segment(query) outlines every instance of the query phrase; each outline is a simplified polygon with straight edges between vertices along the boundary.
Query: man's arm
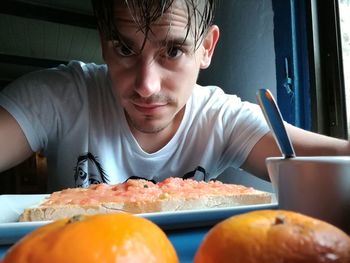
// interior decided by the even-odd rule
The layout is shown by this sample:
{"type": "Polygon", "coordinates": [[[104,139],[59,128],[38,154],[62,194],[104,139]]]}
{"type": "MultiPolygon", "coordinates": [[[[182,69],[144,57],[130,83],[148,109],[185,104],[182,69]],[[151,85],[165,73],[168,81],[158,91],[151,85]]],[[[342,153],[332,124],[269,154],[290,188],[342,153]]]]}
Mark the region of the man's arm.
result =
{"type": "Polygon", "coordinates": [[[0,172],[10,168],[20,163],[32,155],[33,153],[24,134],[22,130],[15,119],[4,109],[0,105],[0,172]]]}
{"type": "MultiPolygon", "coordinates": [[[[349,141],[334,138],[307,131],[287,124],[286,127],[294,147],[295,152],[297,156],[309,156],[314,155],[318,156],[325,155],[350,155],[350,145],[349,141]]],[[[282,156],[280,151],[271,132],[262,137],[253,148],[245,162],[242,166],[243,169],[265,180],[269,180],[265,162],[265,158],[275,156],[282,156]]]]}

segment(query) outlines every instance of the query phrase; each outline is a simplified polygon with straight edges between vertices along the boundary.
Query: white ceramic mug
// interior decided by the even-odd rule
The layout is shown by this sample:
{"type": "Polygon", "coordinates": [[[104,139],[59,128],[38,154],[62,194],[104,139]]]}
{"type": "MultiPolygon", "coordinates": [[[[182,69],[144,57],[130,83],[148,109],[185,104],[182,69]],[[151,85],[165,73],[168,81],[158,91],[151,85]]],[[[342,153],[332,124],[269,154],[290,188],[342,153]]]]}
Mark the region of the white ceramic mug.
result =
{"type": "Polygon", "coordinates": [[[289,210],[299,212],[328,222],[340,228],[350,234],[350,157],[342,156],[312,156],[310,157],[296,157],[292,158],[274,157],[267,158],[266,163],[270,178],[279,203],[279,209],[289,210]]]}

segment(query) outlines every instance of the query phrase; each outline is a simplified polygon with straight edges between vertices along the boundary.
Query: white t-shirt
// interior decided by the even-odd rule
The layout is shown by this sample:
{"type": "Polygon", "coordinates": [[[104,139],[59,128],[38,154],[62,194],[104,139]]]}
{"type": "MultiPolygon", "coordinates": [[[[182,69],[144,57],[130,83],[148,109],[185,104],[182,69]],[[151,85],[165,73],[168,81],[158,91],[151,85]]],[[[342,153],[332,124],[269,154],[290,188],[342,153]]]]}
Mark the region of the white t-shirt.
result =
{"type": "Polygon", "coordinates": [[[49,192],[67,187],[86,186],[90,183],[106,182],[112,184],[122,182],[133,176],[159,181],[171,176],[190,178],[207,181],[216,177],[229,167],[240,167],[257,141],[269,130],[259,107],[255,104],[241,101],[237,96],[225,94],[220,88],[213,86],[204,87],[196,85],[188,101],[183,119],[174,137],[161,150],[150,154],[142,150],[130,131],[122,108],[117,103],[113,94],[105,65],[85,64],[73,60],[68,66],[62,65],[58,67],[28,74],[13,82],[0,93],[0,105],[13,115],[21,127],[33,151],[41,150],[48,159],[49,176],[48,180],[49,192]]]}

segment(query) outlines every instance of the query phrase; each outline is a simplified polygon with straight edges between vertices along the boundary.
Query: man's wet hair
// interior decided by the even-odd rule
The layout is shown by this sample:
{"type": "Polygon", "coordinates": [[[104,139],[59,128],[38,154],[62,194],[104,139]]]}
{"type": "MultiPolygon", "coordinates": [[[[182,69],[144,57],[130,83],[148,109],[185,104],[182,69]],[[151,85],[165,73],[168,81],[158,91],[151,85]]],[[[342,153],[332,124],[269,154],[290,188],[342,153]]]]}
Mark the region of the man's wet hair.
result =
{"type": "Polygon", "coordinates": [[[124,42],[115,24],[114,11],[114,5],[121,5],[129,11],[139,28],[139,30],[145,34],[145,42],[148,35],[151,31],[152,24],[166,12],[171,10],[172,5],[176,1],[182,1],[187,11],[187,17],[186,36],[185,41],[189,34],[192,33],[194,38],[195,49],[198,47],[210,26],[213,24],[214,16],[217,5],[217,0],[92,0],[93,9],[97,22],[98,29],[104,38],[110,40],[116,40],[122,42],[124,42]]]}

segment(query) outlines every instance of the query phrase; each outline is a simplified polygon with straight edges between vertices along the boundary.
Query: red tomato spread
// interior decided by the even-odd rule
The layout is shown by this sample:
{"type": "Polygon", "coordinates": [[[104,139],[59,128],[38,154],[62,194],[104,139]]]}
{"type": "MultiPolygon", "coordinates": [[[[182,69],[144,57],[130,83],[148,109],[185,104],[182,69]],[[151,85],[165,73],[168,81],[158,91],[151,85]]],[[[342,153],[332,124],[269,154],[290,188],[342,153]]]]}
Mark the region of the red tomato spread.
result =
{"type": "Polygon", "coordinates": [[[60,191],[52,193],[48,199],[41,206],[60,205],[97,205],[101,203],[113,202],[117,203],[124,202],[138,202],[144,200],[155,200],[171,198],[196,198],[204,195],[209,196],[226,195],[233,194],[231,195],[251,193],[255,191],[253,188],[246,187],[241,185],[227,184],[217,181],[206,182],[189,179],[175,178],[171,177],[161,182],[155,184],[146,180],[131,179],[123,183],[113,185],[101,184],[92,185],[88,188],[70,188],[60,191]]]}

